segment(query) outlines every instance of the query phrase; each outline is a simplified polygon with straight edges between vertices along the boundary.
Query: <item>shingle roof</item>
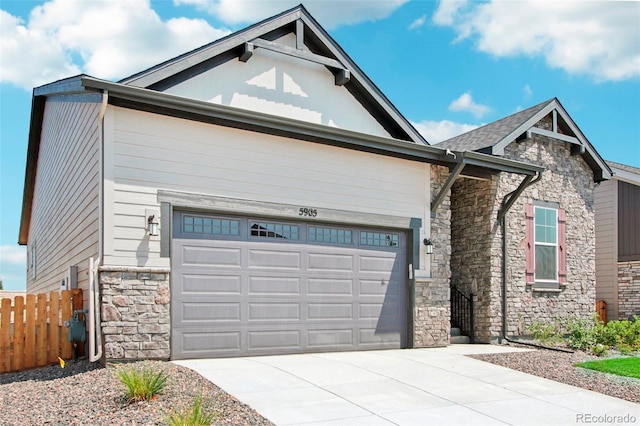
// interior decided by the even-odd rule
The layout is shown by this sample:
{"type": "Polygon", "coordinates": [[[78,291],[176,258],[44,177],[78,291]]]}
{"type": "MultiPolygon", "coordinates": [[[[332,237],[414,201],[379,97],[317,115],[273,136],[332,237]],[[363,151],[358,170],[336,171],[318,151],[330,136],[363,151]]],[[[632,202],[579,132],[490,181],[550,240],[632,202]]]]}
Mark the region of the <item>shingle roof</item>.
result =
{"type": "Polygon", "coordinates": [[[463,151],[483,151],[502,141],[507,136],[516,129],[525,123],[552,102],[555,100],[551,99],[501,119],[445,141],[438,143],[437,146],[454,150],[463,151]]]}
{"type": "Polygon", "coordinates": [[[622,170],[639,175],[640,175],[640,168],[638,168],[631,166],[623,164],[610,161],[607,160],[606,163],[612,168],[614,168],[622,170]]]}

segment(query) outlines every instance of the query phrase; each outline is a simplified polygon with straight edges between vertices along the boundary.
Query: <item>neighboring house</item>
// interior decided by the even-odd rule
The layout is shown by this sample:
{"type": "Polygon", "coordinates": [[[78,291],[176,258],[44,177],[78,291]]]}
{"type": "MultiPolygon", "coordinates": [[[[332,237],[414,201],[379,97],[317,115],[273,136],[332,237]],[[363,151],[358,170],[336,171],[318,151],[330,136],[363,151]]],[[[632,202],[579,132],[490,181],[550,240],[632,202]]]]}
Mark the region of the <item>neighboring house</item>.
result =
{"type": "MultiPolygon", "coordinates": [[[[549,192],[540,185],[527,189],[509,212],[510,227],[518,225],[523,235],[526,220],[513,216],[526,200],[552,212],[567,211],[567,234],[579,233],[580,244],[567,237],[566,283],[561,271],[547,269],[542,294],[536,283],[508,296],[517,309],[528,297],[569,300],[578,314],[594,308],[593,276],[578,277],[577,268],[593,264],[592,193],[594,182],[609,178],[609,170],[555,100],[541,106],[493,143],[496,152],[430,146],[304,8],[298,7],[116,83],[80,75],[34,89],[22,218],[19,242],[28,246],[27,292],[49,291],[68,281],[86,289],[89,304],[91,358],[119,359],[236,356],[263,354],[441,346],[449,343],[451,312],[449,292],[451,274],[473,267],[458,256],[456,246],[467,247],[470,241],[491,243],[475,250],[495,275],[500,268],[499,240],[493,235],[497,208],[506,193],[542,173],[549,192]],[[455,236],[466,201],[488,196],[484,188],[494,188],[489,205],[471,204],[474,216],[485,219],[464,236],[455,236]],[[561,110],[549,135],[519,140],[561,110]],[[576,187],[572,192],[558,190],[560,186],[576,187]]],[[[499,335],[500,302],[498,276],[486,276],[468,272],[484,292],[476,314],[485,334],[499,335]]],[[[524,249],[515,248],[522,259],[509,261],[510,274],[524,276],[524,249]]],[[[536,306],[528,306],[527,315],[535,317],[536,306]]]]}
{"type": "Polygon", "coordinates": [[[607,162],[614,174],[611,180],[601,183],[595,190],[596,252],[596,298],[606,302],[607,320],[622,320],[629,319],[636,315],[640,316],[640,169],[612,162],[607,162]]]}
{"type": "Polygon", "coordinates": [[[544,320],[552,321],[570,315],[589,317],[595,312],[595,258],[594,185],[610,177],[611,171],[580,130],[557,99],[552,99],[437,145],[453,150],[482,152],[541,166],[546,170],[535,179],[504,173],[484,180],[459,178],[451,188],[452,284],[466,294],[474,293],[475,341],[490,342],[505,336],[529,335],[527,328],[532,322],[544,320]]]}

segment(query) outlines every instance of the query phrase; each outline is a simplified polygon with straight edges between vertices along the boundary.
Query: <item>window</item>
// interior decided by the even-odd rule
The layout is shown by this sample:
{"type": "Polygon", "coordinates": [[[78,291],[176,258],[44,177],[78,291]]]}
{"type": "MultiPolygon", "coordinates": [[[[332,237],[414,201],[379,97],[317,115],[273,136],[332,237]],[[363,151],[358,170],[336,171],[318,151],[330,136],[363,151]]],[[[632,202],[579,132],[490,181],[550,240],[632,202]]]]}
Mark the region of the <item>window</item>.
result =
{"type": "Polygon", "coordinates": [[[399,243],[399,234],[389,234],[374,232],[370,232],[360,231],[360,244],[366,246],[397,247],[399,243]]]}
{"type": "Polygon", "coordinates": [[[262,222],[250,222],[250,235],[255,237],[278,238],[293,240],[299,240],[299,227],[296,225],[262,222]]]}
{"type": "Polygon", "coordinates": [[[534,215],[535,219],[535,251],[534,255],[535,261],[535,281],[557,281],[557,210],[548,208],[536,207],[534,215]]]}
{"type": "Polygon", "coordinates": [[[566,256],[565,252],[566,238],[566,222],[564,210],[557,208],[549,203],[540,203],[541,205],[526,205],[526,280],[530,283],[566,283],[566,256]]]}
{"type": "Polygon", "coordinates": [[[333,243],[352,245],[352,231],[347,229],[331,228],[308,226],[308,241],[310,242],[333,243]]]}
{"type": "Polygon", "coordinates": [[[216,235],[239,236],[240,222],[237,220],[212,218],[189,215],[183,215],[182,218],[182,233],[210,235],[216,235]]]}

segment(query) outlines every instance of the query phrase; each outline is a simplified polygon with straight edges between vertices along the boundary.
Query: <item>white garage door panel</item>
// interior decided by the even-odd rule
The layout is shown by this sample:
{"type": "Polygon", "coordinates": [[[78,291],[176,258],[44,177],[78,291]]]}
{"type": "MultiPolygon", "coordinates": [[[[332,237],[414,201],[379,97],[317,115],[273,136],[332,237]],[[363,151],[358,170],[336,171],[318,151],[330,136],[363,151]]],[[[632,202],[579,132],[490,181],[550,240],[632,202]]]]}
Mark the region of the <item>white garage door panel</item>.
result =
{"type": "Polygon", "coordinates": [[[241,277],[238,275],[232,276],[204,274],[185,274],[182,276],[183,284],[182,289],[184,294],[240,294],[241,277]],[[211,284],[215,281],[215,285],[211,284]]]}
{"type": "Polygon", "coordinates": [[[241,250],[238,248],[220,248],[185,245],[182,248],[183,266],[191,266],[189,265],[197,266],[199,265],[207,267],[214,268],[222,266],[227,267],[231,266],[240,267],[241,265],[241,250]]]}
{"type": "Polygon", "coordinates": [[[406,346],[406,254],[404,233],[396,231],[367,231],[367,238],[361,240],[359,228],[310,225],[300,223],[271,225],[268,221],[253,222],[245,218],[222,218],[177,212],[174,219],[174,234],[172,250],[172,355],[173,359],[207,357],[216,357],[324,351],[399,348],[406,346]],[[181,228],[182,215],[203,218],[200,222],[192,217],[186,222],[191,232],[199,223],[217,225],[238,222],[234,235],[206,236],[186,232],[181,228]]]}

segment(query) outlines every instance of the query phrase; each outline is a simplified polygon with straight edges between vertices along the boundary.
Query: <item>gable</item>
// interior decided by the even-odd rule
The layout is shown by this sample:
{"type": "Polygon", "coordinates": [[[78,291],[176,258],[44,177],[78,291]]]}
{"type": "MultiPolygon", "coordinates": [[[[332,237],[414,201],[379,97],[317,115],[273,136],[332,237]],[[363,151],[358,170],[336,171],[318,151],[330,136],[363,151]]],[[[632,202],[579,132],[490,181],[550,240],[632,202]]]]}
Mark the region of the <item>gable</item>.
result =
{"type": "MultiPolygon", "coordinates": [[[[163,92],[203,101],[255,111],[379,136],[390,137],[391,135],[361,103],[342,85],[335,84],[335,76],[325,65],[268,50],[258,48],[248,61],[230,60],[163,90],[163,92]]],[[[275,40],[274,43],[296,49],[296,40],[295,34],[287,34],[275,40]]],[[[306,52],[311,52],[304,44],[301,49],[306,52]]]]}
{"type": "Polygon", "coordinates": [[[236,104],[251,111],[264,112],[275,115],[284,113],[287,118],[294,117],[298,120],[326,125],[425,145],[429,145],[420,134],[307,11],[300,5],[290,10],[122,80],[121,84],[170,93],[180,93],[193,97],[196,88],[206,87],[206,93],[195,99],[218,100],[224,105],[236,104]],[[264,87],[269,76],[260,74],[276,67],[276,82],[280,75],[284,86],[284,72],[289,86],[300,85],[297,99],[293,93],[264,91],[256,97],[259,87],[246,82],[262,75],[258,80],[264,87]],[[231,84],[232,93],[222,87],[223,82],[231,84]],[[303,78],[303,69],[310,73],[307,79],[303,78]],[[300,93],[319,95],[305,98],[300,93]],[[236,75],[231,71],[240,71],[243,80],[236,75]],[[228,81],[213,82],[224,76],[228,81]],[[322,85],[314,87],[319,81],[322,85]]]}
{"type": "Polygon", "coordinates": [[[581,156],[593,171],[594,181],[598,182],[604,180],[610,179],[612,173],[610,168],[584,135],[557,99],[555,98],[473,130],[440,143],[439,147],[464,151],[473,151],[500,156],[504,156],[506,147],[510,144],[532,139],[533,134],[545,136],[562,143],[569,143],[571,156],[581,156]]]}

